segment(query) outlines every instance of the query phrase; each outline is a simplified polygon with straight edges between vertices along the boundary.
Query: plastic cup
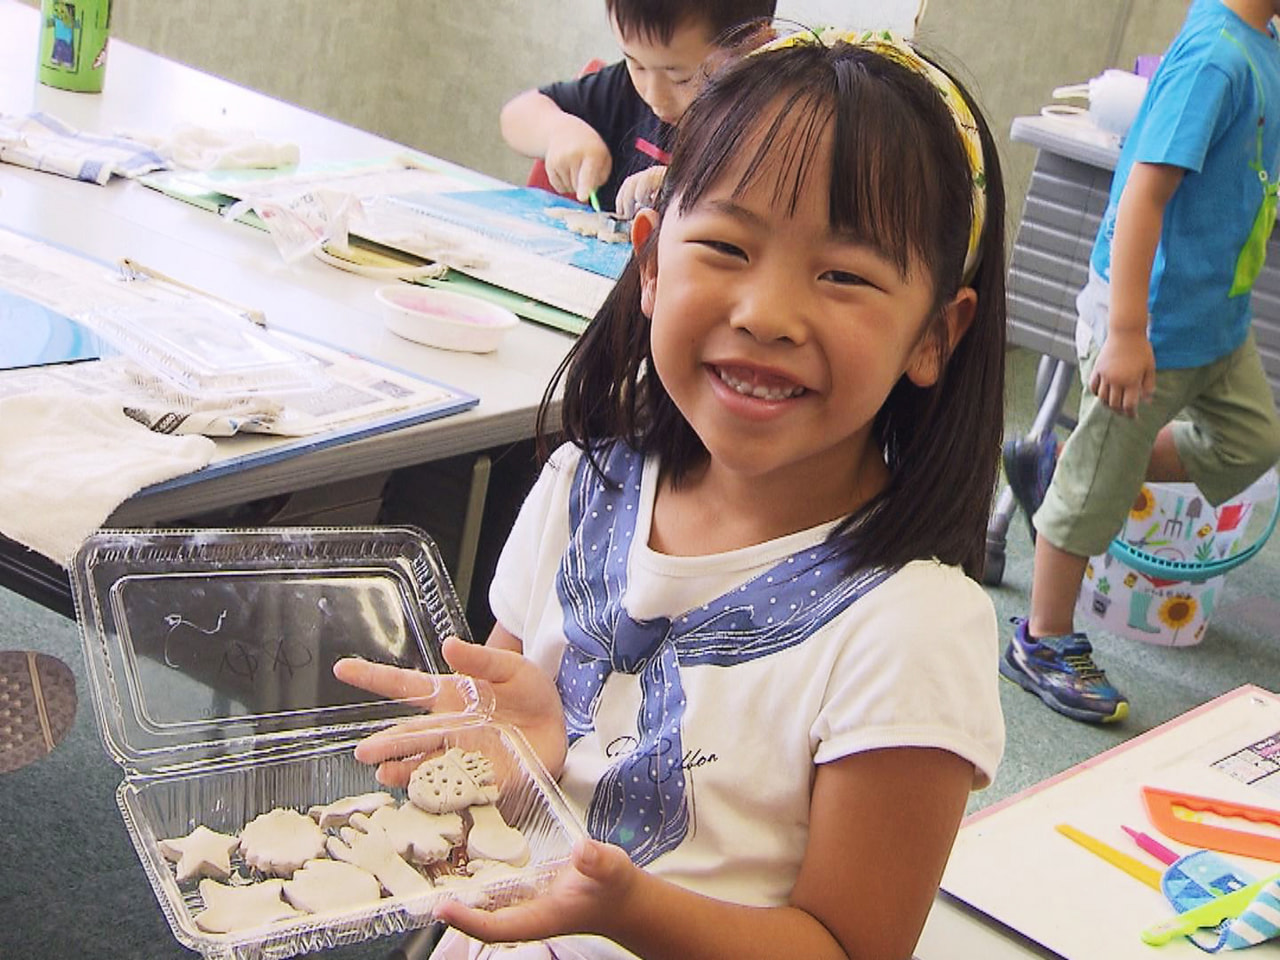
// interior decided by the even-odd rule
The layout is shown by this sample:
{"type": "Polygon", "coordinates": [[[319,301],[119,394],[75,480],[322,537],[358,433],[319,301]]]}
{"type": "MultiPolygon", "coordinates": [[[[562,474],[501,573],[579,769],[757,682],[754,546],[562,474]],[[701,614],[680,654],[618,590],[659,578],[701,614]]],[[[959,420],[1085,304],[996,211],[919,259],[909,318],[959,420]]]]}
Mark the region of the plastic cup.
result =
{"type": "Polygon", "coordinates": [[[111,0],[41,0],[41,25],[38,58],[38,77],[41,83],[62,90],[96,93],[103,89],[111,12],[111,0]]]}

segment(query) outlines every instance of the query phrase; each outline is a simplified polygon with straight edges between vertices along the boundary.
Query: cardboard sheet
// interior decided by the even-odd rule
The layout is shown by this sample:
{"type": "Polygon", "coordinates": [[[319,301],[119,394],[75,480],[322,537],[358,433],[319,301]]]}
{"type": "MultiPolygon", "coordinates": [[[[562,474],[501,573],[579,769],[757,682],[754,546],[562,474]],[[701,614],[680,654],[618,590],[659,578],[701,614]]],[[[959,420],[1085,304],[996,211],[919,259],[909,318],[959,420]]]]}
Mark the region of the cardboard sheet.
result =
{"type": "MultiPolygon", "coordinates": [[[[1253,686],[1243,686],[969,818],[960,831],[942,883],[943,891],[1068,960],[1175,960],[1205,955],[1184,938],[1158,948],[1143,944],[1140,931],[1174,914],[1164,896],[1054,830],[1057,824],[1066,823],[1123,852],[1159,868],[1161,864],[1136,846],[1121,828],[1125,825],[1149,833],[1180,855],[1193,849],[1159,834],[1148,820],[1140,790],[1145,785],[1263,807],[1280,807],[1275,785],[1280,767],[1270,750],[1280,729],[1280,696],[1253,686]]],[[[1232,863],[1260,878],[1280,873],[1280,864],[1231,856],[1232,863]]],[[[1250,958],[1280,957],[1280,942],[1272,941],[1250,949],[1250,958]]]]}

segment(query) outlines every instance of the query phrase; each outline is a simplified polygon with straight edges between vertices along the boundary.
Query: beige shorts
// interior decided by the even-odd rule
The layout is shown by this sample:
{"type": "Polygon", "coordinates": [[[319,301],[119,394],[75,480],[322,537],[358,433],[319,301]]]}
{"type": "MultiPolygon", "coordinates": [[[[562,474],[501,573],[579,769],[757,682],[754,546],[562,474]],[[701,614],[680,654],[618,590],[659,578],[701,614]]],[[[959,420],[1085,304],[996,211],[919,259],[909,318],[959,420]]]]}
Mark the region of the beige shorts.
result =
{"type": "Polygon", "coordinates": [[[1245,489],[1280,459],[1280,420],[1252,333],[1236,351],[1204,367],[1156,371],[1155,393],[1151,401],[1141,404],[1134,420],[1113,412],[1088,391],[1088,383],[1099,349],[1093,343],[1079,365],[1083,384],[1079,421],[1062,450],[1046,498],[1033,519],[1037,532],[1060,549],[1084,557],[1102,553],[1121,529],[1130,508],[1139,493],[1157,433],[1173,420],[1174,441],[1189,478],[1215,506],[1245,489]]]}

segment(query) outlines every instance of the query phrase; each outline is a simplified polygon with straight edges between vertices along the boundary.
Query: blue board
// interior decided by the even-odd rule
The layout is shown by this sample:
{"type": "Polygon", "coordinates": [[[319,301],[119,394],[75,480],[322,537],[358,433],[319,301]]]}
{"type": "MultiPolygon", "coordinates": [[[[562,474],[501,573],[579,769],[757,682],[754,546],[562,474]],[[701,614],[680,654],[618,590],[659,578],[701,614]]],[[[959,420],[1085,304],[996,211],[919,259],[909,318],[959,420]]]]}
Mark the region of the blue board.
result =
{"type": "Polygon", "coordinates": [[[390,199],[428,215],[519,247],[531,253],[614,279],[619,278],[632,254],[630,243],[610,243],[572,232],[563,221],[546,213],[550,207],[589,212],[591,208],[532,187],[438,193],[418,192],[396,195],[390,199]]]}
{"type": "Polygon", "coordinates": [[[105,346],[89,329],[52,309],[10,291],[0,289],[0,369],[13,369],[96,359],[104,353],[105,346]]]}

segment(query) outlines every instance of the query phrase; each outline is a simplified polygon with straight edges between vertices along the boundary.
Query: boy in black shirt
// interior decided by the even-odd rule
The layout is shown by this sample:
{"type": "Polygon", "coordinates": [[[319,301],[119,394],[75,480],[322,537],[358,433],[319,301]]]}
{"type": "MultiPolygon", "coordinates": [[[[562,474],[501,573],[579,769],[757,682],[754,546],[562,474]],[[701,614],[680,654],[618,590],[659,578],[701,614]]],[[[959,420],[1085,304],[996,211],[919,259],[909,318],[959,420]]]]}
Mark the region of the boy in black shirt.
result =
{"type": "Polygon", "coordinates": [[[519,94],[505,105],[500,117],[503,137],[512,148],[528,156],[544,158],[549,181],[555,190],[575,196],[584,203],[594,189],[602,208],[630,218],[637,207],[649,204],[661,182],[672,125],[680,118],[698,90],[707,58],[718,49],[716,40],[739,25],[773,15],[777,0],[604,0],[612,29],[624,59],[575,81],[555,83],[519,94]]]}

